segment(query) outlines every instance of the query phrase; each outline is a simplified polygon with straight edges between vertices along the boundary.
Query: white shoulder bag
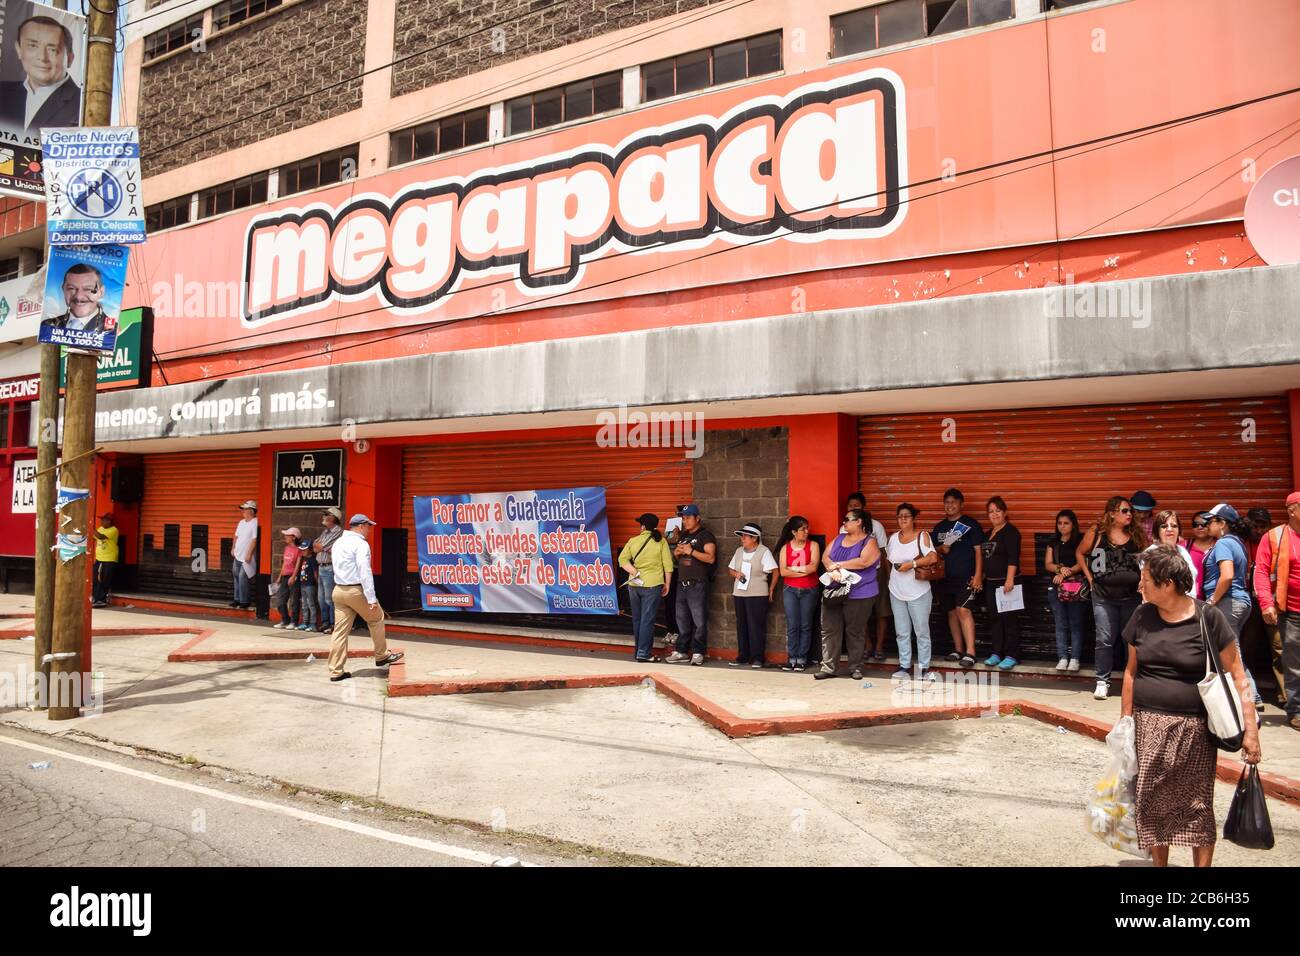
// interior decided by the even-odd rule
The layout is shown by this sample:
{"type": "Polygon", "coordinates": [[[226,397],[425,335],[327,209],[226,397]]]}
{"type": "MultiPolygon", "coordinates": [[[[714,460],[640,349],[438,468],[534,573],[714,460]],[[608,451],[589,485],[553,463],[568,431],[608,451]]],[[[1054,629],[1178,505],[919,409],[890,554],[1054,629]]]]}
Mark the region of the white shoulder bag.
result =
{"type": "Polygon", "coordinates": [[[1223,671],[1218,654],[1212,652],[1204,619],[1204,606],[1197,601],[1197,614],[1207,662],[1207,670],[1204,679],[1197,685],[1207,716],[1209,733],[1216,747],[1226,752],[1234,753],[1243,749],[1244,731],[1241,702],[1238,690],[1230,675],[1223,671]]]}

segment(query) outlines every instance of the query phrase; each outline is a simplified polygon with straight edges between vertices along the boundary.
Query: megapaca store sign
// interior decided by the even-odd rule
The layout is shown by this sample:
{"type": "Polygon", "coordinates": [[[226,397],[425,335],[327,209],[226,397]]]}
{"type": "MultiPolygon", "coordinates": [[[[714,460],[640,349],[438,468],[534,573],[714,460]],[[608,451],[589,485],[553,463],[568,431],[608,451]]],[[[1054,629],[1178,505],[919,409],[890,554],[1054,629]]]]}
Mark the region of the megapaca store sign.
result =
{"type": "Polygon", "coordinates": [[[322,303],[377,295],[390,309],[427,311],[467,284],[502,277],[527,299],[581,286],[587,262],[633,254],[641,260],[667,245],[699,251],[717,243],[751,243],[765,238],[814,243],[885,236],[901,224],[906,211],[905,105],[901,79],[888,69],[877,69],[799,88],[787,95],[748,99],[720,117],[697,116],[635,133],[614,147],[590,144],[521,164],[410,184],[394,195],[361,194],[341,202],[281,210],[251,219],[245,234],[243,323],[257,325],[319,307],[322,303]]]}

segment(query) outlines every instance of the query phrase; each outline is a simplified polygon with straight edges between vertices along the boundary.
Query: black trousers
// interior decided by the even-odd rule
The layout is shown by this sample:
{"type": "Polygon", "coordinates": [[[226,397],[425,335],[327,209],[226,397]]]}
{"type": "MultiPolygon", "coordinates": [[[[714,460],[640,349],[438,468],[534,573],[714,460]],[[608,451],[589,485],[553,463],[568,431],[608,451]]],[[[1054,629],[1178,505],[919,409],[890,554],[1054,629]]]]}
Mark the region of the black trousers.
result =
{"type": "Polygon", "coordinates": [[[986,604],[989,621],[989,631],[992,644],[992,653],[1003,658],[1010,657],[1020,660],[1020,647],[1021,611],[998,613],[996,594],[1002,585],[986,583],[984,588],[986,604]]]}
{"type": "Polygon", "coordinates": [[[738,649],[736,660],[740,663],[763,662],[766,644],[766,619],[768,607],[767,597],[733,597],[736,616],[738,649]]]}
{"type": "Polygon", "coordinates": [[[107,562],[95,561],[93,569],[94,578],[92,591],[94,603],[106,603],[112,585],[112,581],[117,562],[107,562]]]}

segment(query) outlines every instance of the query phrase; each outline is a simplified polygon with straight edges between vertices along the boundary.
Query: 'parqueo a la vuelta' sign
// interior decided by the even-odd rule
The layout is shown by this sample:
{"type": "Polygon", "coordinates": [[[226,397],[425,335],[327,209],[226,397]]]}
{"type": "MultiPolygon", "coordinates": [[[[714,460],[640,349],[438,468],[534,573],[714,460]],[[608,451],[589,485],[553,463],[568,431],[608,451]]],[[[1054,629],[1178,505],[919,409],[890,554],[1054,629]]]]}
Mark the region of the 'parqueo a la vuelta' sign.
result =
{"type": "Polygon", "coordinates": [[[817,242],[885,236],[901,225],[906,209],[905,101],[901,79],[890,70],[876,69],[799,88],[786,96],[757,96],[717,118],[703,116],[639,131],[616,146],[591,145],[512,166],[482,170],[477,175],[413,183],[394,195],[360,194],[337,206],[316,204],[251,219],[245,235],[243,322],[251,326],[304,311],[334,299],[352,299],[376,293],[392,309],[428,309],[465,281],[505,274],[524,295],[541,295],[581,285],[585,263],[622,251],[652,256],[671,243],[674,251],[779,234],[777,241],[817,242]]]}

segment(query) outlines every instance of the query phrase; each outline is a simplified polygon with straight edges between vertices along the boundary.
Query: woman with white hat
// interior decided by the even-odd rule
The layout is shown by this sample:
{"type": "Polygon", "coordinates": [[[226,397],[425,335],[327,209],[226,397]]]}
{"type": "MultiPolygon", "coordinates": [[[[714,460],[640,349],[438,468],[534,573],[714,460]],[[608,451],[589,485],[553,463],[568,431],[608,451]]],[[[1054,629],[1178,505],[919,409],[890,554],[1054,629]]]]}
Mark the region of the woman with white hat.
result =
{"type": "Polygon", "coordinates": [[[293,610],[290,606],[291,597],[296,597],[298,570],[303,555],[299,547],[301,535],[300,529],[295,526],[282,530],[283,545],[280,572],[275,594],[276,607],[282,620],[272,626],[277,629],[294,630],[293,610]]]}
{"type": "Polygon", "coordinates": [[[736,659],[730,663],[735,667],[748,663],[754,670],[763,668],[766,645],[766,616],[778,578],[772,574],[779,566],[771,551],[761,543],[761,528],[751,521],[735,532],[742,544],[735,552],[729,565],[729,572],[733,580],[733,598],[736,616],[738,646],[736,659]]]}

